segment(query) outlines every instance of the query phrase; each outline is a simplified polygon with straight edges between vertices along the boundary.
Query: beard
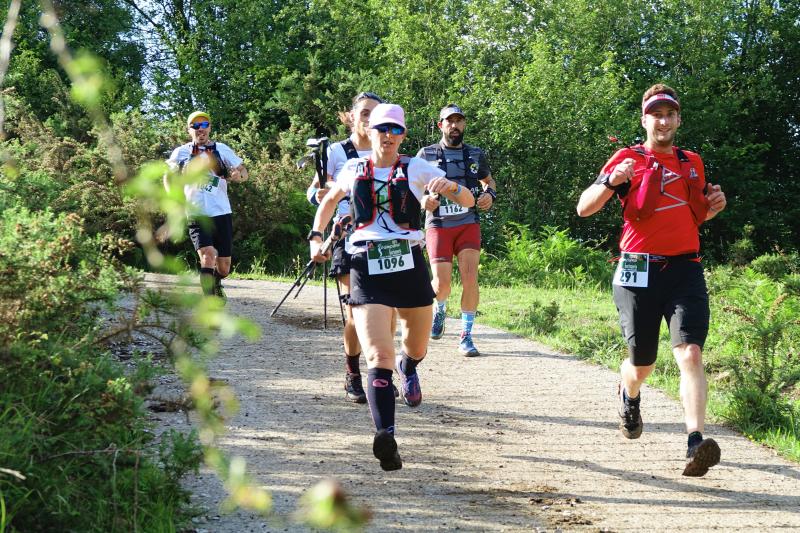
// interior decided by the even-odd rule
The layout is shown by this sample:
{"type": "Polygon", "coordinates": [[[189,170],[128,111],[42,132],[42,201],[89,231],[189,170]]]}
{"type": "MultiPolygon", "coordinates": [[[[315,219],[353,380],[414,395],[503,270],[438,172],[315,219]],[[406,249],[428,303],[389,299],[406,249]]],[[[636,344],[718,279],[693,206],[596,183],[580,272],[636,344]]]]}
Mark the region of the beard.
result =
{"type": "Polygon", "coordinates": [[[462,143],[464,134],[463,131],[454,130],[449,133],[444,135],[447,145],[452,146],[457,146],[462,143]]]}

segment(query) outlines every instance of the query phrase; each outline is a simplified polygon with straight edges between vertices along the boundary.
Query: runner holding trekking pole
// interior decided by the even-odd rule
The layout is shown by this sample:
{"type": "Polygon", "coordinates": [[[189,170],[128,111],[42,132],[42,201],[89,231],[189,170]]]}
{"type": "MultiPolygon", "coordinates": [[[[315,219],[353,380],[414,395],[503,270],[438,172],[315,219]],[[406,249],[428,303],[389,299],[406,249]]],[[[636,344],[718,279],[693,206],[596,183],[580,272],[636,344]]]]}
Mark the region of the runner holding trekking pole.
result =
{"type": "Polygon", "coordinates": [[[642,434],[643,424],[640,409],[640,387],[655,367],[661,319],[665,319],[669,327],[674,355],[681,373],[680,392],[688,435],[687,459],[683,476],[702,476],[720,460],[720,448],[712,438],[703,439],[703,435],[707,398],[707,383],[703,366],[702,351],[708,331],[710,316],[708,296],[700,257],[699,226],[726,208],[726,198],[719,185],[706,183],[703,162],[697,154],[674,147],[674,138],[681,121],[681,108],[676,90],[658,83],[643,94],[641,122],[647,133],[646,143],[618,150],[605,165],[595,182],[582,193],[577,208],[578,215],[585,217],[596,213],[616,194],[623,206],[623,223],[619,258],[613,280],[613,297],[619,313],[622,332],[628,344],[629,358],[621,364],[621,382],[618,389],[620,429],[625,438],[636,439],[642,434]]]}
{"type": "Polygon", "coordinates": [[[481,240],[478,211],[490,209],[496,197],[496,186],[484,154],[480,148],[468,145],[463,142],[467,118],[456,104],[449,104],[440,111],[438,126],[442,133],[440,142],[421,149],[417,155],[436,165],[446,173],[446,177],[469,189],[476,199],[476,206],[469,208],[463,207],[443,197],[427,194],[422,204],[426,212],[426,245],[433,275],[432,285],[436,295],[433,323],[430,335],[432,339],[439,339],[444,335],[446,312],[446,303],[451,290],[453,256],[457,257],[462,287],[461,305],[462,327],[458,352],[467,357],[478,356],[479,352],[473,343],[471,334],[479,300],[478,274],[481,240]]]}
{"type": "MultiPolygon", "coordinates": [[[[353,98],[352,108],[348,111],[339,113],[340,120],[349,127],[352,133],[346,140],[328,145],[326,187],[320,188],[320,178],[316,175],[307,192],[308,201],[317,207],[336,181],[347,160],[368,157],[372,152],[368,123],[371,112],[383,100],[372,92],[361,92],[353,98]]],[[[366,394],[363,388],[360,366],[361,349],[353,319],[352,311],[348,303],[350,291],[350,256],[345,249],[346,238],[338,240],[333,250],[330,275],[337,279],[341,301],[345,305],[346,317],[343,334],[346,370],[344,387],[346,399],[356,403],[366,403],[366,394]]],[[[338,203],[335,222],[350,214],[350,206],[349,197],[345,197],[338,203]]],[[[312,231],[309,235],[309,239],[316,237],[320,233],[312,231]]]]}
{"type": "MultiPolygon", "coordinates": [[[[421,403],[422,395],[416,368],[426,354],[432,318],[431,309],[433,294],[427,269],[420,246],[423,236],[420,226],[421,202],[424,191],[443,195],[462,206],[471,207],[475,199],[468,189],[444,177],[444,172],[423,160],[399,155],[399,148],[406,135],[404,110],[395,104],[380,104],[373,109],[369,119],[372,153],[369,157],[348,160],[335,183],[318,208],[312,231],[321,232],[332,218],[337,203],[346,196],[350,196],[354,229],[347,246],[351,254],[351,289],[349,302],[352,308],[356,330],[368,364],[367,398],[377,432],[373,442],[373,451],[383,470],[395,470],[403,467],[395,439],[395,400],[391,384],[393,369],[397,370],[401,380],[401,394],[406,404],[414,408],[421,403]],[[397,308],[402,330],[402,351],[396,358],[392,328],[393,308],[397,308]]],[[[320,252],[322,238],[313,234],[310,244],[310,257],[320,263],[326,259],[320,252]]]]}
{"type": "MultiPolygon", "coordinates": [[[[189,235],[200,261],[200,281],[204,294],[217,296],[226,299],[221,281],[230,273],[233,235],[232,211],[227,192],[228,184],[242,182],[248,179],[248,173],[240,158],[226,144],[210,141],[211,119],[208,113],[196,110],[187,118],[187,128],[191,141],[174,149],[167,162],[172,168],[185,172],[194,164],[204,165],[208,170],[209,180],[205,183],[184,185],[184,193],[191,210],[189,214],[189,235]],[[208,217],[209,223],[205,224],[200,217],[208,217]]],[[[164,175],[164,186],[168,191],[170,187],[168,175],[164,175]]]]}

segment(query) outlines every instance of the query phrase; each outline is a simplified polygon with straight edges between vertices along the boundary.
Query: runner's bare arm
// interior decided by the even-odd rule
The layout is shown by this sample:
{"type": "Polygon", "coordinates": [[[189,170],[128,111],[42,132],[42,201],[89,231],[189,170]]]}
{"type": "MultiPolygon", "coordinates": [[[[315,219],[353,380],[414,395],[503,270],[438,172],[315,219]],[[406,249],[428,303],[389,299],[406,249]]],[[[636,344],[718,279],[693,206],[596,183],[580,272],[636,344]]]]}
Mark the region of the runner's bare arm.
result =
{"type": "Polygon", "coordinates": [[[319,188],[320,181],[318,175],[315,173],[314,177],[311,184],[307,190],[307,197],[312,204],[313,205],[319,205],[334,183],[332,174],[327,174],[327,179],[324,188],[319,188]],[[316,199],[316,203],[312,202],[312,197],[316,199]]]}
{"type": "Polygon", "coordinates": [[[483,187],[483,192],[478,197],[476,203],[477,207],[481,210],[487,210],[492,207],[495,198],[488,192],[488,188],[496,192],[496,181],[489,175],[480,180],[483,187]]]}
{"type": "MultiPolygon", "coordinates": [[[[318,207],[312,227],[312,231],[317,231],[323,233],[334,213],[339,200],[345,196],[345,192],[338,184],[334,184],[325,196],[318,207]]],[[[312,259],[318,262],[322,262],[327,259],[325,255],[321,253],[320,248],[323,243],[321,237],[310,241],[310,255],[312,259]]]]}
{"type": "Polygon", "coordinates": [[[709,183],[706,196],[709,202],[709,210],[706,216],[705,221],[709,220],[715,217],[718,213],[726,208],[727,202],[725,195],[720,186],[709,183]]]}
{"type": "MultiPolygon", "coordinates": [[[[615,192],[604,185],[595,183],[591,185],[582,193],[577,206],[577,212],[580,217],[587,217],[593,215],[601,209],[613,195],[615,192]]],[[[627,158],[616,166],[609,179],[609,184],[614,187],[618,186],[630,181],[633,176],[635,159],[627,158]]]]}
{"type": "Polygon", "coordinates": [[[422,208],[429,211],[433,211],[440,206],[440,202],[436,196],[429,194],[423,196],[421,204],[422,208]]]}
{"type": "Polygon", "coordinates": [[[431,180],[426,187],[429,192],[443,194],[448,198],[462,206],[468,208],[475,205],[475,200],[469,188],[460,185],[443,177],[438,177],[431,180]]]}
{"type": "Polygon", "coordinates": [[[229,173],[228,180],[235,183],[245,182],[249,177],[249,174],[247,170],[241,163],[239,166],[233,169],[229,173]]]}

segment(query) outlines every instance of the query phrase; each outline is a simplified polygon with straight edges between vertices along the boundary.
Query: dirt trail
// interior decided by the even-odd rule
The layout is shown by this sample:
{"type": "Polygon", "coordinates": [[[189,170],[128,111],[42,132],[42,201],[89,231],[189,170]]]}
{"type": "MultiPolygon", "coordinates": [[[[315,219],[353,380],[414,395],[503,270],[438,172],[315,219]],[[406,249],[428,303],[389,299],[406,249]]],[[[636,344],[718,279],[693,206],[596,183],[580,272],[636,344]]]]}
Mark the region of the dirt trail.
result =
{"type": "MultiPolygon", "coordinates": [[[[226,281],[230,311],[259,322],[265,335],[255,344],[239,339],[223,341],[221,353],[211,362],[210,375],[229,381],[241,403],[240,412],[228,422],[229,430],[221,445],[232,454],[244,456],[255,479],[272,492],[276,509],[284,517],[295,508],[300,493],[327,476],[338,479],[354,502],[369,505],[374,515],[367,531],[512,531],[561,530],[607,531],[640,530],[680,531],[800,529],[800,468],[728,429],[713,424],[705,429],[722,447],[722,462],[701,479],[681,477],[685,441],[680,404],[654,389],[644,388],[642,406],[645,429],[641,439],[629,442],[618,433],[614,402],[617,379],[614,373],[509,334],[477,323],[474,336],[483,357],[466,359],[455,352],[458,323],[449,319],[444,339],[432,342],[427,359],[419,366],[424,400],[416,410],[397,403],[397,437],[404,463],[402,470],[385,474],[371,454],[373,428],[367,406],[344,402],[342,352],[334,289],[330,291],[329,330],[322,331],[322,288],[306,286],[297,300],[288,299],[274,319],[268,314],[289,287],[280,283],[234,280],[226,281]]],[[[217,478],[206,472],[188,482],[198,504],[207,507],[209,515],[196,519],[197,531],[229,532],[306,530],[286,520],[266,520],[241,511],[225,515],[216,510],[224,494],[217,478]]],[[[186,425],[180,416],[162,415],[163,424],[175,427],[186,425]]],[[[154,285],[168,285],[171,278],[149,277],[154,285]]]]}

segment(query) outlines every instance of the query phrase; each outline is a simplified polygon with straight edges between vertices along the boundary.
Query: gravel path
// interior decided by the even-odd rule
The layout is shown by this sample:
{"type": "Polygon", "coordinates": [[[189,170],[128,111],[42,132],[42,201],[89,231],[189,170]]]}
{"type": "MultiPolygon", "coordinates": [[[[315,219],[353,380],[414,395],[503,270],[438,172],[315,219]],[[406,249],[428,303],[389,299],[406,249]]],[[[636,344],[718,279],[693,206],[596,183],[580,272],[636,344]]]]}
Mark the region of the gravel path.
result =
{"type": "MultiPolygon", "coordinates": [[[[419,367],[424,398],[422,406],[413,410],[398,402],[397,437],[404,469],[385,474],[371,454],[373,428],[367,407],[344,401],[342,348],[334,288],[329,291],[329,330],[322,330],[322,287],[305,287],[297,300],[289,299],[273,319],[268,314],[289,287],[285,284],[243,280],[226,281],[230,312],[259,322],[265,335],[256,344],[237,339],[223,341],[221,352],[210,364],[210,375],[229,381],[242,404],[221,444],[232,454],[243,456],[254,479],[272,492],[279,519],[266,519],[241,511],[223,515],[216,509],[225,495],[218,480],[207,471],[187,482],[208,514],[195,520],[197,532],[306,531],[287,519],[303,491],[328,476],[339,480],[355,504],[368,505],[374,514],[367,531],[574,531],[660,530],[676,531],[800,529],[800,467],[722,426],[710,425],[706,430],[722,447],[722,462],[703,478],[681,477],[685,440],[680,404],[654,389],[643,388],[642,407],[645,429],[641,439],[629,442],[618,433],[615,403],[616,374],[504,332],[477,324],[473,335],[484,356],[466,359],[455,352],[458,323],[449,319],[444,339],[431,342],[428,358],[419,367]]],[[[181,428],[187,424],[180,416],[161,413],[162,425],[181,428]]],[[[170,278],[151,276],[151,283],[169,285],[170,278]]]]}

